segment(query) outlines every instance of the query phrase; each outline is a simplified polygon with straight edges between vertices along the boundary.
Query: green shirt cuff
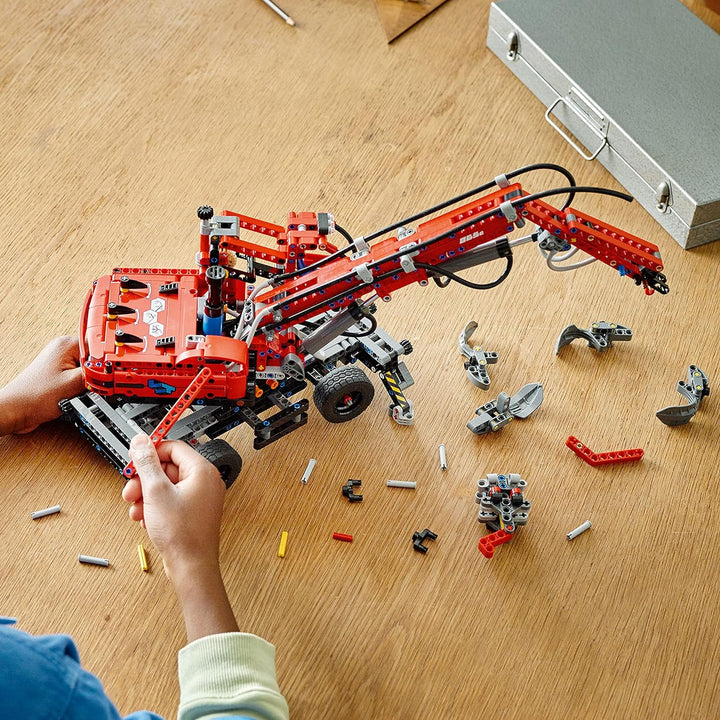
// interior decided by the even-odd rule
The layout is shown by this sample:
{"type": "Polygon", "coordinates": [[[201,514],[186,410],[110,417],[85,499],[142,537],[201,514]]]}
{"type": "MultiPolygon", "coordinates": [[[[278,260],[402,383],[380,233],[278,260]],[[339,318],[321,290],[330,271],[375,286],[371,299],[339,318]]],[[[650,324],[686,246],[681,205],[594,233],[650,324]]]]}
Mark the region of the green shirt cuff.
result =
{"type": "Polygon", "coordinates": [[[178,658],[179,683],[181,694],[177,720],[195,720],[233,715],[244,715],[259,720],[289,720],[288,706],[278,687],[275,669],[275,648],[262,638],[246,633],[224,633],[209,636],[196,640],[180,650],[178,658]]]}

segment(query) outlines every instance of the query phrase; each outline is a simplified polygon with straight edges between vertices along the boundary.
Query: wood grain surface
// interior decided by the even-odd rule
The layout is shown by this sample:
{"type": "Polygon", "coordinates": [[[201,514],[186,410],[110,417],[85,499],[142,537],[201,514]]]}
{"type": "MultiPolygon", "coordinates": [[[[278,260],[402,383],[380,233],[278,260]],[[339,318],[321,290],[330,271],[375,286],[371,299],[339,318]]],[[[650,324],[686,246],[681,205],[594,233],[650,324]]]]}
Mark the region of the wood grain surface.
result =
{"type": "MultiPolygon", "coordinates": [[[[378,321],[389,333],[411,341],[415,425],[402,428],[391,421],[380,382],[371,408],[351,423],[329,426],[314,409],[307,426],[261,451],[253,451],[251,432],[240,429],[226,436],[245,458],[242,475],[227,495],[222,540],[223,570],[241,628],[265,637],[277,647],[278,676],[294,720],[534,718],[695,718],[720,716],[718,677],[720,646],[717,482],[719,413],[714,393],[687,426],[668,428],[653,417],[656,409],[683,401],[674,388],[692,362],[708,373],[712,389],[719,376],[717,291],[720,281],[720,242],[684,252],[638,204],[587,195],[575,206],[659,245],[672,292],[651,297],[599,262],[575,273],[551,273],[533,246],[519,247],[510,279],[493,291],[410,287],[379,308],[378,321]],[[478,552],[476,481],[489,473],[521,472],[532,508],[528,524],[489,561],[478,552]],[[464,427],[477,406],[532,381],[543,382],[546,400],[534,415],[491,436],[475,437],[464,427]],[[620,323],[634,330],[634,339],[598,354],[579,340],[554,355],[555,338],[568,323],[586,327],[597,319],[620,323]],[[471,318],[480,324],[472,340],[499,355],[488,394],[468,384],[457,345],[458,333],[471,318]],[[589,467],[564,445],[573,434],[598,452],[643,447],[643,462],[600,468],[589,467]],[[439,536],[424,556],[412,550],[411,535],[427,526],[439,536]],[[348,478],[362,478],[363,502],[350,505],[340,493],[348,478]],[[594,527],[570,543],[564,534],[589,518],[594,527]],[[415,491],[385,488],[390,479],[418,481],[415,491]],[[310,456],[318,462],[307,486],[299,482],[310,456]],[[447,446],[448,470],[439,470],[438,444],[447,446]],[[287,555],[276,557],[282,530],[289,533],[287,555]],[[352,544],[331,540],[334,530],[355,535],[352,544]]],[[[299,26],[292,29],[258,1],[184,0],[173,2],[5,1],[0,9],[0,191],[5,239],[0,248],[0,383],[9,380],[55,335],[75,332],[83,298],[92,281],[116,265],[192,267],[198,240],[197,205],[208,203],[281,224],[289,210],[330,211],[354,235],[363,234],[518,167],[543,160],[565,165],[582,184],[621,188],[598,163],[586,163],[543,121],[543,107],[485,46],[489,1],[451,0],[388,46],[372,0],[284,0],[299,26]]],[[[76,637],[85,666],[100,677],[122,714],[145,707],[172,718],[178,702],[175,655],[185,640],[182,620],[160,559],[120,498],[122,479],[68,426],[58,421],[25,436],[1,438],[0,614],[15,616],[32,633],[64,632],[76,637]],[[109,569],[78,564],[77,553],[108,557],[109,569]],[[62,514],[32,522],[30,511],[58,503],[62,514]],[[150,573],[141,573],[135,549],[141,539],[149,550],[150,573]]],[[[530,191],[558,185],[561,178],[538,172],[523,182],[530,191]]],[[[499,273],[493,264],[465,274],[486,282],[499,273]]]]}

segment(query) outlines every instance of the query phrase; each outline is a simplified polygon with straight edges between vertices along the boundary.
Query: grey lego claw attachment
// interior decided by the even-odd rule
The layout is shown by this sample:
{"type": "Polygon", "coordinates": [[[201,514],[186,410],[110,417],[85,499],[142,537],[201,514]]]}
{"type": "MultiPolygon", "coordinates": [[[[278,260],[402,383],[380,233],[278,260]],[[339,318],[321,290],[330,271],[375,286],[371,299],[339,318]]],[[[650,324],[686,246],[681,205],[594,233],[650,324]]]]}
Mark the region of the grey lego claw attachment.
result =
{"type": "Polygon", "coordinates": [[[496,352],[486,352],[479,346],[470,347],[469,342],[470,337],[478,326],[478,323],[474,321],[469,321],[459,335],[458,343],[460,351],[466,359],[464,365],[468,379],[475,386],[485,390],[489,389],[490,383],[490,379],[487,370],[487,365],[497,363],[498,356],[496,352]]]}
{"type": "Polygon", "coordinates": [[[612,346],[613,341],[628,341],[632,339],[632,330],[622,325],[601,321],[592,323],[591,327],[587,330],[579,328],[574,324],[566,327],[561,333],[556,341],[555,354],[559,354],[559,349],[569,344],[575,339],[581,338],[587,340],[588,346],[593,348],[597,351],[603,352],[612,346]]]}
{"type": "Polygon", "coordinates": [[[473,417],[466,425],[474,434],[480,435],[490,432],[496,432],[511,422],[514,418],[525,419],[541,405],[543,398],[543,389],[541,383],[532,383],[524,385],[512,398],[503,392],[499,394],[497,400],[486,403],[474,411],[477,417],[473,417]]]}
{"type": "Polygon", "coordinates": [[[514,395],[510,399],[509,406],[509,410],[512,415],[517,418],[522,419],[526,418],[539,407],[543,400],[543,388],[541,383],[529,383],[524,386],[514,395]]]}
{"type": "Polygon", "coordinates": [[[468,429],[475,434],[480,435],[489,432],[496,432],[512,421],[512,416],[508,413],[499,411],[497,405],[497,401],[491,401],[476,409],[475,413],[478,417],[473,417],[467,424],[468,429]]]}
{"type": "Polygon", "coordinates": [[[679,380],[676,388],[688,401],[689,405],[675,406],[669,406],[657,411],[655,416],[668,426],[676,426],[688,423],[698,410],[703,398],[710,394],[709,383],[706,374],[695,365],[689,365],[687,372],[687,382],[679,380]]]}

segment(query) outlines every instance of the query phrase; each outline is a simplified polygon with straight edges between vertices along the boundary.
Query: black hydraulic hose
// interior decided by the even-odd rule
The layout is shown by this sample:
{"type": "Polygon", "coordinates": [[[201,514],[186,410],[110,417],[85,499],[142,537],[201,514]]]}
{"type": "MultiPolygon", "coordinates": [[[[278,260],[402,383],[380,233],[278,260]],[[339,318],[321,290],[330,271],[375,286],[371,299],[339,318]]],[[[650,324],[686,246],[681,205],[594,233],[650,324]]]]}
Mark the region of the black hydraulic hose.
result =
{"type": "MultiPolygon", "coordinates": [[[[489,189],[497,184],[495,179],[491,181],[436,205],[394,223],[372,233],[363,239],[368,242],[407,224],[450,206],[489,189]]],[[[333,260],[343,256],[354,249],[352,235],[336,224],[336,229],[349,241],[349,245],[303,268],[291,272],[280,274],[271,279],[273,283],[280,282],[296,277],[308,271],[322,266],[333,260]]],[[[536,163],[514,170],[504,175],[508,180],[528,172],[546,169],[557,171],[566,177],[571,187],[568,193],[568,197],[561,209],[567,208],[574,198],[576,182],[572,174],[564,167],[551,163],[536,163]]]]}
{"type": "MultiPolygon", "coordinates": [[[[513,266],[513,255],[505,255],[506,267],[502,274],[494,281],[487,283],[475,283],[464,278],[450,271],[438,267],[423,263],[415,263],[416,267],[425,270],[430,275],[438,274],[446,277],[450,281],[454,281],[466,287],[476,290],[486,290],[494,288],[498,286],[508,277],[513,266]]],[[[442,288],[447,285],[441,285],[442,288]]]]}
{"type": "MultiPolygon", "coordinates": [[[[590,186],[573,186],[569,187],[557,188],[529,195],[519,196],[508,202],[514,207],[542,198],[567,193],[587,193],[608,195],[622,199],[631,203],[633,199],[632,195],[609,189],[590,186]]],[[[426,241],[422,241],[418,247],[425,248],[456,233],[502,212],[499,208],[494,208],[478,216],[474,216],[468,220],[426,241]]],[[[408,253],[413,252],[415,248],[409,248],[398,252],[369,264],[368,268],[374,268],[386,262],[397,259],[408,253]]]]}
{"type": "MultiPolygon", "coordinates": [[[[370,327],[358,333],[351,333],[346,330],[343,334],[344,336],[354,338],[358,338],[365,337],[371,334],[376,330],[378,325],[377,320],[374,315],[370,314],[365,316],[363,319],[366,319],[370,321],[370,327]]],[[[363,321],[361,319],[359,322],[363,321]]]]}
{"type": "MultiPolygon", "coordinates": [[[[399,221],[366,236],[365,241],[370,241],[393,230],[457,203],[470,197],[485,191],[496,185],[496,179],[482,185],[399,221]]],[[[508,179],[511,179],[528,172],[545,169],[554,170],[564,175],[568,180],[573,189],[577,184],[572,174],[564,167],[550,163],[537,163],[514,170],[504,176],[508,179]]],[[[570,191],[567,201],[562,207],[563,210],[568,206],[574,197],[574,192],[570,191]]]]}
{"type": "Polygon", "coordinates": [[[347,241],[351,245],[354,241],[353,237],[349,232],[335,222],[335,228],[347,241]]]}
{"type": "MultiPolygon", "coordinates": [[[[416,245],[397,252],[367,265],[369,269],[376,268],[385,263],[390,262],[419,249],[424,249],[456,233],[502,212],[499,208],[494,208],[478,216],[474,216],[465,222],[416,245]]],[[[622,199],[632,203],[633,197],[626,193],[609,189],[590,186],[571,186],[552,189],[526,196],[521,195],[508,202],[513,208],[530,201],[561,194],[573,193],[604,194],[622,199]]],[[[353,271],[330,281],[321,286],[315,286],[304,291],[295,296],[291,296],[282,300],[283,304],[299,301],[313,294],[326,289],[340,282],[357,277],[353,271]]],[[[341,292],[289,317],[263,326],[266,329],[272,329],[291,322],[312,312],[345,295],[341,292]]],[[[352,290],[362,289],[398,272],[396,268],[373,278],[373,282],[364,282],[352,290]]]]}

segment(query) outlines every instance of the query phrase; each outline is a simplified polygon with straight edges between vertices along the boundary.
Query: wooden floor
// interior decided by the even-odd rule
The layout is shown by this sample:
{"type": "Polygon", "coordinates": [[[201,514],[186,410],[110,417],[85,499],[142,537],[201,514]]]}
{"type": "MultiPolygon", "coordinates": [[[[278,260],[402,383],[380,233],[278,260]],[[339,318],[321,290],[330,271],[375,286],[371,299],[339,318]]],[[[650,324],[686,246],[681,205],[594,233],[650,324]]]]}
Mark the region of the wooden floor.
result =
{"type": "MultiPolygon", "coordinates": [[[[244,471],[227,496],[221,553],[225,575],[240,626],[276,644],[279,680],[295,720],[510,718],[695,718],[720,716],[720,643],[717,482],[720,411],[713,393],[686,427],[667,428],[653,416],[658,408],[684,402],[674,388],[692,362],[708,373],[712,389],[720,377],[718,296],[720,243],[684,252],[637,203],[587,196],[576,207],[660,245],[672,293],[650,296],[599,262],[575,273],[551,273],[533,246],[519,247],[510,279],[493,291],[415,286],[397,294],[377,312],[380,324],[395,337],[410,339],[416,424],[405,428],[391,422],[381,384],[369,410],[349,424],[329,425],[314,410],[306,427],[261,451],[253,451],[251,432],[239,429],[226,436],[244,457],[244,471]],[[487,473],[522,473],[532,507],[528,524],[489,561],[478,552],[477,481],[487,473]],[[546,400],[534,415],[491,436],[475,437],[464,427],[477,406],[532,381],[543,382],[546,400]],[[603,320],[628,325],[635,337],[599,354],[578,340],[554,355],[555,340],[564,326],[603,320]],[[499,354],[487,394],[467,382],[456,341],[469,319],[480,323],[472,341],[499,354]],[[564,445],[573,434],[597,452],[642,447],[643,462],[600,468],[587,466],[564,445]],[[411,535],[427,526],[439,536],[424,556],[412,550],[411,535]],[[361,478],[364,502],[349,505],[339,490],[348,478],[361,478]],[[571,543],[564,534],[589,518],[594,527],[571,543]],[[389,479],[417,481],[415,491],[386,488],[389,479]],[[299,482],[310,456],[318,462],[307,486],[299,482]],[[276,557],[281,531],[289,532],[287,556],[276,557]],[[448,470],[439,470],[438,444],[447,447],[448,470]],[[352,545],[332,540],[334,530],[355,535],[352,545]]],[[[82,300],[92,281],[115,266],[192,267],[197,246],[196,206],[206,203],[282,224],[289,210],[329,211],[356,237],[532,161],[560,162],[585,185],[620,186],[598,163],[586,163],[542,120],[543,107],[485,46],[489,1],[451,0],[389,46],[372,0],[284,0],[298,24],[293,29],[256,0],[184,0],[174,3],[27,0],[4,3],[0,12],[0,195],[5,237],[0,252],[1,383],[12,377],[53,335],[76,331],[82,300]]],[[[123,714],[145,707],[173,718],[177,706],[176,654],[185,639],[179,611],[159,559],[141,529],[128,520],[119,476],[68,426],[58,421],[27,436],[1,439],[0,496],[3,505],[0,611],[33,633],[67,632],[76,638],[86,667],[99,675],[123,714]],[[110,569],[79,565],[78,552],[110,558],[110,569]],[[58,503],[63,513],[33,523],[30,511],[58,503]],[[152,570],[142,574],[135,551],[145,540],[152,570]]],[[[531,191],[556,186],[560,178],[538,172],[523,183],[531,191]]],[[[475,280],[492,280],[494,265],[466,273],[475,280]]],[[[697,8],[717,29],[719,17],[697,8]]]]}

